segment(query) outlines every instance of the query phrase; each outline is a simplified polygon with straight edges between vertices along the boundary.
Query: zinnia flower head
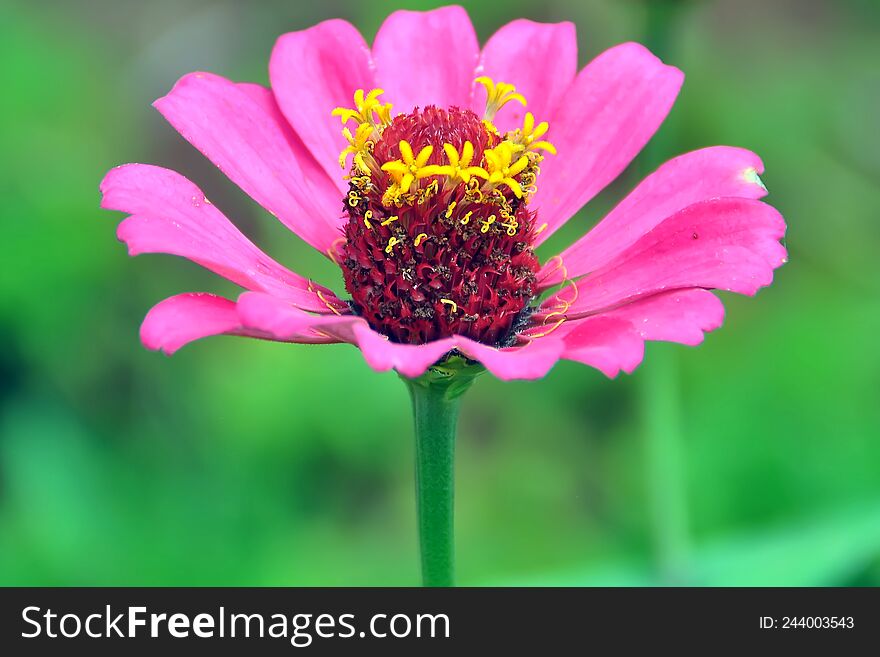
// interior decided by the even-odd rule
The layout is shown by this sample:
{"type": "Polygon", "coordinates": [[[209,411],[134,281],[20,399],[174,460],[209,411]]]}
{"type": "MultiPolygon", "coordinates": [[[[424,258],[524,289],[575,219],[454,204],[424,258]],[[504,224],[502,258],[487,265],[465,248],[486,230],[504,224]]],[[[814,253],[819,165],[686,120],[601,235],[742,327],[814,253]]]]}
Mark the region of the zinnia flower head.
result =
{"type": "Polygon", "coordinates": [[[279,38],[268,66],[272,88],[234,83],[206,72],[187,75],[156,106],[172,125],[246,192],[295,233],[339,265],[349,300],[281,265],[256,248],[192,183],[171,170],[136,163],[115,168],[102,181],[103,207],[129,213],[117,232],[131,254],[163,252],[189,258],[247,289],[236,301],[205,293],[182,294],[161,302],[149,312],[140,331],[145,346],[171,353],[191,341],[211,335],[229,334],[300,343],[349,342],[359,347],[371,367],[415,377],[451,356],[478,361],[499,378],[538,378],[562,358],[589,364],[612,376],[640,364],[646,339],[696,344],[723,320],[723,308],[712,288],[751,295],[772,281],[773,270],[785,261],[784,222],[777,211],[763,202],[762,161],[750,151],[728,147],[710,147],[674,158],[645,179],[595,227],[561,253],[541,264],[534,250],[632,162],[668,114],[684,76],[634,42],[611,48],[577,73],[574,26],[517,20],[503,27],[480,49],[470,20],[459,6],[426,12],[395,11],[381,26],[371,50],[351,24],[336,19],[279,38]]]}

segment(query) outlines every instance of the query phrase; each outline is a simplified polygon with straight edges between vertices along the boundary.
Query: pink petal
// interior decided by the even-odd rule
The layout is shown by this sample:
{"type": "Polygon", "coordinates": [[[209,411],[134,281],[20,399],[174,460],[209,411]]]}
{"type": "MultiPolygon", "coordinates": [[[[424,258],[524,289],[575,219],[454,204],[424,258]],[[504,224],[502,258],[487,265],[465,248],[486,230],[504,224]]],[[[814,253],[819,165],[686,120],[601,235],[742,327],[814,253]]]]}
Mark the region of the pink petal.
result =
{"type": "Polygon", "coordinates": [[[381,26],[376,36],[372,49],[378,86],[386,91],[385,98],[394,104],[394,111],[407,113],[417,106],[422,107],[433,104],[444,109],[449,106],[470,107],[472,86],[479,53],[479,46],[475,32],[467,13],[459,6],[449,6],[431,11],[421,12],[400,10],[392,13],[381,26]]]}
{"type": "Polygon", "coordinates": [[[538,235],[537,243],[541,243],[602,189],[621,173],[652,136],[667,115],[677,95],[683,80],[682,71],[664,64],[640,44],[626,42],[599,55],[579,73],[550,122],[547,138],[558,150],[558,156],[548,156],[541,165],[542,172],[538,180],[538,191],[533,200],[533,207],[538,208],[538,223],[547,223],[547,228],[538,235]]]}
{"type": "Polygon", "coordinates": [[[364,319],[352,316],[310,315],[268,294],[250,292],[242,295],[238,301],[238,314],[242,325],[283,340],[311,331],[359,346],[367,363],[376,371],[396,370],[402,375],[413,378],[419,376],[451,350],[457,349],[467,356],[484,364],[488,370],[501,379],[532,379],[544,376],[562,354],[563,342],[557,339],[537,339],[522,347],[499,349],[480,344],[459,335],[421,345],[414,345],[394,343],[372,329],[364,319]]]}
{"type": "Polygon", "coordinates": [[[644,357],[644,342],[633,328],[632,324],[624,319],[609,317],[591,317],[577,322],[574,326],[564,337],[564,358],[591,366],[599,370],[609,377],[614,378],[621,370],[631,374],[644,357]]]}
{"type": "Polygon", "coordinates": [[[704,289],[685,289],[653,295],[599,315],[567,322],[551,335],[557,335],[564,344],[562,357],[595,367],[610,377],[616,376],[620,371],[631,372],[638,366],[644,356],[644,340],[659,340],[694,345],[701,343],[705,332],[718,328],[723,321],[724,309],[719,299],[704,289]]]}
{"type": "Polygon", "coordinates": [[[577,283],[578,297],[566,309],[559,298],[571,300],[571,292],[566,289],[544,302],[544,311],[563,310],[569,318],[597,313],[661,291],[692,287],[715,288],[750,295],[771,282],[774,269],[785,262],[786,250],[779,242],[784,234],[785,224],[780,214],[772,207],[754,199],[722,198],[697,203],[671,216],[641,238],[612,262],[577,283]]]}
{"type": "Polygon", "coordinates": [[[675,342],[693,346],[703,342],[705,332],[712,331],[721,326],[724,318],[724,307],[720,300],[712,293],[704,289],[694,288],[661,293],[617,308],[599,316],[626,320],[632,325],[636,333],[644,340],[675,342]]]}
{"type": "Polygon", "coordinates": [[[314,315],[292,305],[286,300],[267,293],[254,291],[244,293],[238,297],[237,305],[238,317],[242,325],[254,330],[258,330],[279,340],[288,340],[312,333],[312,328],[318,326],[324,318],[336,322],[338,317],[348,322],[358,319],[352,316],[323,315],[314,315]]]}
{"type": "Polygon", "coordinates": [[[421,345],[415,345],[394,343],[370,328],[365,321],[348,323],[338,322],[332,326],[322,327],[322,331],[358,346],[362,352],[365,360],[370,367],[377,371],[395,370],[404,376],[414,378],[424,374],[427,369],[455,347],[455,339],[448,338],[421,345]]]}
{"type": "Polygon", "coordinates": [[[169,94],[155,101],[154,105],[175,128],[249,195],[309,244],[326,254],[340,237],[340,195],[328,175],[318,175],[309,153],[290,138],[287,126],[278,122],[277,114],[267,110],[266,102],[255,100],[253,90],[247,90],[221,77],[206,73],[193,73],[181,78],[169,94]]]}
{"type": "MultiPolygon", "coordinates": [[[[185,293],[163,300],[149,311],[142,324],[140,332],[142,342],[148,349],[161,350],[169,356],[188,343],[202,338],[217,335],[233,335],[272,340],[277,339],[264,331],[244,328],[241,324],[235,303],[225,298],[205,293],[185,293]]],[[[332,339],[312,334],[293,334],[286,337],[284,341],[315,344],[331,343],[332,339]]]]}
{"type": "Polygon", "coordinates": [[[541,286],[545,289],[562,282],[564,274],[571,278],[576,278],[602,267],[663,220],[678,211],[697,202],[717,197],[761,198],[767,193],[758,176],[764,169],[759,157],[748,150],[723,146],[717,146],[694,151],[670,160],[645,179],[598,224],[559,256],[564,264],[564,270],[558,258],[550,259],[540,274],[541,286]]]}
{"type": "Polygon", "coordinates": [[[186,344],[204,337],[223,334],[234,335],[255,335],[242,329],[239,322],[234,302],[221,297],[205,293],[185,293],[168,298],[155,305],[148,313],[141,326],[140,335],[142,343],[149,349],[162,351],[169,356],[186,344]]]}
{"type": "Polygon", "coordinates": [[[164,253],[185,257],[246,288],[270,292],[300,307],[317,312],[329,312],[328,303],[340,311],[347,306],[328,289],[317,285],[285,268],[265,254],[251,242],[207,199],[199,188],[176,172],[152,165],[130,164],[111,169],[100,185],[103,196],[101,207],[131,214],[118,228],[118,238],[127,244],[130,256],[145,253],[164,253]]]}
{"type": "Polygon", "coordinates": [[[326,21],[306,30],[285,34],[277,40],[270,59],[269,74],[273,91],[287,119],[334,182],[338,191],[343,192],[348,188],[343,178],[344,171],[338,165],[339,154],[347,145],[342,135],[339,119],[330,115],[335,107],[353,107],[353,94],[359,88],[369,90],[376,86],[370,52],[359,31],[346,21],[335,19],[326,21]]]}
{"type": "Polygon", "coordinates": [[[467,338],[459,336],[455,338],[457,348],[468,357],[482,363],[488,371],[501,380],[536,379],[544,377],[562,356],[565,346],[563,340],[551,335],[530,341],[524,345],[500,349],[475,342],[467,338]]]}
{"type": "Polygon", "coordinates": [[[366,323],[350,323],[336,322],[331,326],[321,327],[321,331],[357,345],[361,349],[368,364],[377,371],[394,369],[403,375],[412,378],[419,376],[451,350],[456,349],[466,356],[481,363],[494,375],[503,380],[542,378],[560,358],[563,348],[561,340],[540,339],[523,346],[499,349],[478,343],[462,336],[455,336],[421,345],[394,344],[370,328],[366,323]]]}
{"type": "MultiPolygon", "coordinates": [[[[316,180],[322,181],[322,186],[327,185],[323,181],[328,177],[327,173],[284,116],[272,91],[268,88],[258,84],[248,83],[237,83],[236,86],[258,104],[263,110],[276,124],[295,155],[302,169],[305,180],[311,181],[316,180]]],[[[337,184],[337,179],[342,179],[339,167],[333,167],[332,175],[333,185],[337,184]]],[[[333,199],[338,199],[339,195],[335,194],[333,199]]],[[[340,182],[340,187],[344,184],[340,182]]]]}
{"type": "MultiPolygon", "coordinates": [[[[524,19],[518,19],[500,28],[487,42],[483,48],[476,75],[486,75],[495,80],[514,84],[518,92],[523,94],[529,103],[527,109],[516,102],[511,102],[499,111],[493,122],[502,133],[520,127],[526,111],[531,111],[538,122],[551,119],[562,97],[573,81],[577,68],[577,47],[575,27],[573,23],[543,24],[524,19]]],[[[481,86],[475,87],[473,109],[479,116],[483,116],[486,94],[481,86]]]]}
{"type": "Polygon", "coordinates": [[[266,294],[253,292],[242,294],[238,301],[239,317],[243,325],[266,333],[280,340],[311,330],[357,346],[361,349],[368,364],[377,371],[395,369],[406,376],[415,377],[421,374],[454,346],[453,339],[448,339],[423,345],[408,345],[392,343],[384,336],[372,330],[363,318],[352,316],[319,316],[311,315],[295,308],[281,300],[266,294]]]}

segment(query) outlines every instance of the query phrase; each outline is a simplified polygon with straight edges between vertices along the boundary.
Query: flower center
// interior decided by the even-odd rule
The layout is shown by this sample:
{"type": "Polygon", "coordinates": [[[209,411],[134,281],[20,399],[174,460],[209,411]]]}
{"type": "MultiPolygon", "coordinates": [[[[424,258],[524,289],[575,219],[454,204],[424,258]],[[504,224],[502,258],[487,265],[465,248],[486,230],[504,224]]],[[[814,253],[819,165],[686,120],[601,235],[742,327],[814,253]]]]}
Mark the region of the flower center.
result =
{"type": "Polygon", "coordinates": [[[355,108],[333,110],[346,123],[353,119],[359,123],[354,135],[344,127],[349,146],[339,157],[342,167],[353,154],[345,207],[347,217],[342,267],[346,288],[352,298],[352,307],[376,330],[401,343],[419,344],[457,334],[494,346],[509,345],[528,319],[539,263],[531,248],[535,232],[535,213],[528,210],[528,200],[534,192],[543,150],[554,153],[553,145],[539,139],[547,130],[546,122],[535,127],[533,115],[527,112],[523,127],[501,136],[491,122],[496,111],[511,99],[526,104],[512,86],[482,78],[477,79],[487,90],[487,111],[482,119],[469,109],[428,107],[391,118],[391,105],[378,102],[382,90],[355,93],[355,108]]]}

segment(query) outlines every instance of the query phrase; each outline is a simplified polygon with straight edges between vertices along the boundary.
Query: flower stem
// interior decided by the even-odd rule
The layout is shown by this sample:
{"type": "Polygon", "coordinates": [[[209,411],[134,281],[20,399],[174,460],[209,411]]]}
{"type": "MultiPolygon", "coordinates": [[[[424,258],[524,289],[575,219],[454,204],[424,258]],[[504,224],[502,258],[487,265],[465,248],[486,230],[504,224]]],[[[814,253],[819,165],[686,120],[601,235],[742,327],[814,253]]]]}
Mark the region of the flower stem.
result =
{"type": "Polygon", "coordinates": [[[690,548],[687,498],[684,484],[683,439],[681,424],[681,395],[676,353],[658,348],[652,355],[653,363],[642,372],[641,403],[643,411],[644,442],[647,490],[649,499],[653,541],[660,580],[665,585],[687,584],[689,580],[689,558],[690,548]]]}
{"type": "MultiPolygon", "coordinates": [[[[676,353],[658,347],[652,354],[652,361],[642,374],[641,400],[647,485],[652,528],[652,538],[661,582],[668,585],[688,583],[690,542],[687,498],[684,483],[684,439],[681,424],[682,403],[676,353]]],[[[688,6],[681,0],[645,0],[646,19],[644,44],[655,54],[666,61],[672,54],[676,25],[688,6]]],[[[642,175],[649,174],[668,157],[678,151],[678,136],[674,125],[667,123],[644,149],[638,160],[642,175]]]]}
{"type": "Polygon", "coordinates": [[[423,584],[429,587],[448,587],[454,584],[454,459],[456,428],[462,394],[469,388],[475,378],[484,369],[457,357],[452,357],[440,365],[433,366],[425,375],[415,379],[404,378],[411,396],[414,419],[416,446],[416,496],[423,584]]]}

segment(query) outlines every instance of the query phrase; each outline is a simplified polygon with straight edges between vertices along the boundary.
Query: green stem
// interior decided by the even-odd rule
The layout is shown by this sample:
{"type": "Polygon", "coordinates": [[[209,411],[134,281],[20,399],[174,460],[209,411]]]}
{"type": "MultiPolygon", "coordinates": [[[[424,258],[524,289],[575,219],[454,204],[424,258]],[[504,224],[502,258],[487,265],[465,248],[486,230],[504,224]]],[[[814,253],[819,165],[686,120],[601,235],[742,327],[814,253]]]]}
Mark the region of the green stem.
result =
{"type": "Polygon", "coordinates": [[[645,439],[646,473],[653,541],[662,583],[669,585],[686,584],[689,578],[688,565],[690,548],[686,492],[684,488],[683,459],[683,439],[680,414],[681,398],[676,353],[660,348],[653,350],[651,363],[644,369],[641,390],[645,439]]]}
{"type": "MultiPolygon", "coordinates": [[[[676,354],[657,345],[642,374],[641,403],[645,443],[646,473],[653,539],[661,580],[667,584],[682,584],[688,581],[689,544],[688,511],[683,472],[683,438],[681,424],[681,397],[676,354]]],[[[665,60],[670,57],[675,43],[674,28],[688,4],[680,0],[646,0],[645,43],[653,53],[665,60]]],[[[677,151],[675,126],[666,124],[641,153],[639,160],[641,174],[647,175],[666,159],[677,151]]]]}
{"type": "Polygon", "coordinates": [[[454,565],[454,454],[456,425],[461,398],[446,399],[443,390],[435,386],[410,385],[415,425],[416,447],[416,490],[423,582],[425,586],[452,586],[454,565]]]}
{"type": "Polygon", "coordinates": [[[446,587],[454,585],[454,458],[456,427],[462,394],[469,388],[475,377],[483,371],[481,367],[453,356],[441,365],[434,366],[424,375],[416,379],[405,379],[412,399],[416,445],[416,495],[423,584],[429,587],[446,587]]]}

